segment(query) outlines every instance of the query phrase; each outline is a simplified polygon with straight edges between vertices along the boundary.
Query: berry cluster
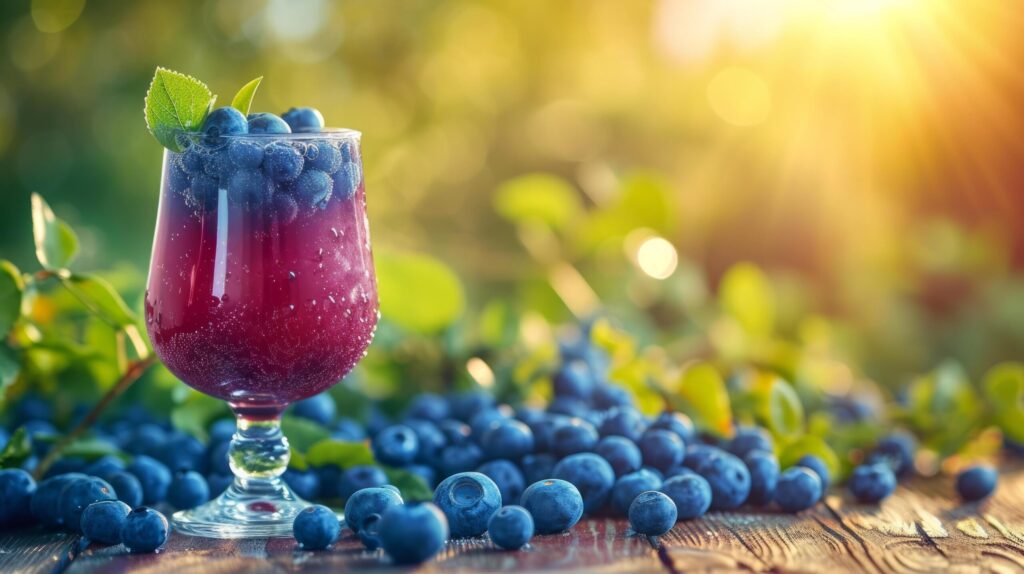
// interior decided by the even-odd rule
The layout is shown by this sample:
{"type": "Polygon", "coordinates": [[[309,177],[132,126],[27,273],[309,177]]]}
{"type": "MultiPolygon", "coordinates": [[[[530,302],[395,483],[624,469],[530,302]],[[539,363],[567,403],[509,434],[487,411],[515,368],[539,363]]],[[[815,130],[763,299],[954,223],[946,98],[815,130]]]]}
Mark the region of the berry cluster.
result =
{"type": "Polygon", "coordinates": [[[218,208],[222,189],[228,202],[247,208],[259,208],[275,213],[279,221],[288,223],[296,218],[301,209],[324,209],[332,199],[344,201],[352,197],[359,185],[361,176],[356,149],[352,142],[335,138],[285,138],[284,133],[321,133],[325,124],[319,111],[311,108],[293,108],[280,117],[270,113],[253,113],[246,116],[233,107],[222,107],[214,110],[208,115],[199,134],[183,136],[183,153],[171,153],[164,182],[172,193],[180,195],[196,212],[211,212],[218,208]]]}

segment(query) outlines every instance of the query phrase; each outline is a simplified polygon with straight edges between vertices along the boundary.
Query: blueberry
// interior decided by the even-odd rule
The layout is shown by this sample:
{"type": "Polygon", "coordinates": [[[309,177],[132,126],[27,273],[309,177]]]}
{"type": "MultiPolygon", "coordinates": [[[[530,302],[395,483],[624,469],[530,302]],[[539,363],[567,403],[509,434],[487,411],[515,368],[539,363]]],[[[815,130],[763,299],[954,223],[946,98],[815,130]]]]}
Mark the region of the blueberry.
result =
{"type": "Polygon", "coordinates": [[[640,493],[631,504],[628,511],[628,517],[633,530],[638,533],[650,536],[658,536],[670,530],[676,522],[677,516],[677,510],[673,500],[663,493],[652,490],[640,493]]]}
{"type": "Polygon", "coordinates": [[[565,480],[575,485],[583,498],[585,511],[591,514],[595,513],[602,508],[608,499],[615,481],[614,472],[608,462],[596,454],[588,453],[581,453],[569,456],[561,460],[555,467],[553,471],[553,477],[558,479],[565,480]]]}
{"type": "Polygon", "coordinates": [[[292,132],[300,132],[321,131],[325,125],[323,116],[317,109],[309,107],[293,107],[281,115],[282,120],[290,127],[292,132]]]}
{"type": "Polygon", "coordinates": [[[379,524],[380,540],[384,550],[396,564],[419,564],[434,556],[442,549],[449,534],[449,526],[445,516],[438,507],[430,503],[418,503],[389,508],[382,516],[379,524]]]}
{"type": "Polygon", "coordinates": [[[461,538],[478,536],[486,530],[487,523],[491,516],[501,505],[501,493],[494,481],[481,473],[473,472],[463,472],[451,476],[442,481],[435,490],[433,501],[445,513],[453,538],[461,538]]]}
{"type": "Polygon", "coordinates": [[[366,432],[360,423],[353,419],[348,417],[339,417],[333,428],[332,434],[332,438],[343,441],[358,442],[366,439],[366,432]]]}
{"type": "Polygon", "coordinates": [[[697,518],[704,515],[711,506],[713,495],[711,486],[705,478],[696,474],[682,474],[670,478],[663,483],[660,490],[672,499],[676,506],[679,520],[687,520],[697,518]]]}
{"type": "Polygon", "coordinates": [[[119,544],[121,540],[121,530],[128,515],[131,511],[131,507],[119,500],[113,501],[100,501],[89,505],[82,514],[80,526],[86,538],[95,541],[107,544],[119,544]]]}
{"type": "Polygon", "coordinates": [[[685,455],[685,445],[682,439],[674,432],[660,429],[652,429],[644,432],[638,445],[643,456],[643,464],[665,471],[682,463],[685,455]]]}
{"type": "Polygon", "coordinates": [[[896,431],[880,440],[874,449],[865,460],[869,463],[882,462],[889,464],[897,476],[905,476],[913,470],[916,441],[913,436],[904,431],[896,431]]]}
{"type": "Polygon", "coordinates": [[[230,441],[235,433],[236,429],[235,419],[220,419],[211,425],[208,433],[210,443],[218,443],[230,441]]]}
{"type": "Polygon", "coordinates": [[[216,180],[221,180],[227,177],[237,169],[226,150],[217,150],[203,154],[202,158],[203,162],[203,173],[208,176],[216,180]]]}
{"type": "Polygon", "coordinates": [[[700,463],[713,456],[716,456],[723,451],[716,447],[704,444],[696,443],[698,444],[688,444],[682,465],[694,471],[700,463]]]}
{"type": "Polygon", "coordinates": [[[358,537],[368,551],[375,551],[381,546],[380,531],[380,527],[381,515],[373,513],[366,516],[362,522],[362,527],[357,534],[358,537]]]}
{"type": "Polygon", "coordinates": [[[52,420],[54,417],[53,409],[50,403],[46,399],[35,394],[30,393],[25,395],[19,400],[14,409],[14,426],[18,427],[22,426],[31,421],[37,420],[41,421],[52,420]]]}
{"type": "Polygon", "coordinates": [[[219,496],[226,491],[229,486],[231,486],[235,478],[233,475],[226,475],[213,473],[206,477],[210,490],[211,496],[215,498],[219,496]]]}
{"type": "Polygon", "coordinates": [[[444,436],[448,445],[461,445],[469,443],[471,439],[471,428],[466,424],[458,420],[449,418],[439,422],[437,426],[444,436]]]}
{"type": "Polygon", "coordinates": [[[73,481],[90,478],[82,473],[68,473],[41,480],[31,498],[30,507],[33,518],[45,526],[59,526],[62,522],[60,511],[61,494],[73,481]]]}
{"type": "Polygon", "coordinates": [[[209,487],[204,477],[195,471],[188,470],[176,473],[168,490],[167,501],[175,508],[181,510],[194,508],[206,502],[210,499],[209,487]]]}
{"type": "Polygon", "coordinates": [[[145,507],[139,507],[131,511],[125,518],[120,534],[121,542],[133,553],[145,553],[155,551],[166,543],[169,531],[169,525],[165,515],[151,508],[145,507]]]}
{"type": "Polygon", "coordinates": [[[336,417],[337,410],[336,403],[329,393],[324,392],[294,403],[291,408],[291,415],[314,421],[324,426],[330,426],[336,417]]]}
{"type": "MultiPolygon", "coordinates": [[[[199,174],[192,177],[192,182],[186,197],[186,202],[191,208],[199,210],[211,211],[217,208],[219,196],[219,186],[216,180],[204,174],[199,174]]],[[[147,449],[145,452],[154,452],[147,449]]]]}
{"type": "Polygon", "coordinates": [[[752,504],[763,505],[768,504],[773,498],[780,471],[779,464],[771,453],[759,450],[754,450],[747,454],[744,461],[749,471],[751,479],[750,493],[747,501],[752,504]]]}
{"type": "Polygon", "coordinates": [[[31,510],[31,503],[33,495],[37,487],[36,483],[29,473],[21,469],[0,470],[0,517],[0,528],[26,522],[31,510]]]}
{"type": "Polygon", "coordinates": [[[493,543],[499,547],[508,550],[516,550],[523,547],[532,538],[534,531],[534,523],[533,518],[529,512],[521,506],[513,505],[506,505],[497,511],[491,518],[488,524],[488,533],[493,543]]]}
{"type": "Polygon", "coordinates": [[[611,436],[601,439],[594,450],[595,453],[603,457],[611,466],[617,478],[641,469],[643,463],[641,450],[631,440],[618,436],[611,436]]]}
{"type": "Polygon", "coordinates": [[[956,490],[962,499],[969,502],[983,499],[989,496],[995,491],[998,480],[997,472],[993,468],[986,466],[973,466],[961,472],[956,479],[956,490]]]}
{"type": "Polygon", "coordinates": [[[143,493],[142,486],[138,479],[132,474],[126,471],[116,471],[102,476],[113,487],[118,499],[133,508],[141,505],[143,500],[143,493]]]}
{"type": "Polygon", "coordinates": [[[572,420],[567,416],[545,413],[543,417],[535,421],[528,424],[534,437],[535,451],[543,453],[553,451],[555,443],[554,435],[558,428],[572,420]]]}
{"type": "Polygon", "coordinates": [[[632,406],[633,402],[633,398],[627,390],[617,385],[605,382],[595,383],[592,400],[596,408],[605,409],[611,409],[617,407],[628,406],[632,406]]]}
{"type": "Polygon", "coordinates": [[[634,441],[638,442],[641,436],[646,429],[647,424],[642,414],[633,407],[625,406],[611,409],[607,417],[601,424],[599,430],[602,437],[609,436],[622,436],[634,441]]]}
{"type": "MultiPolygon", "coordinates": [[[[646,491],[659,489],[662,485],[662,478],[647,470],[639,470],[620,477],[615,483],[611,495],[611,509],[617,515],[626,516],[630,505],[638,494],[646,491]]],[[[710,492],[707,500],[710,504],[710,492]]]]}
{"type": "Polygon", "coordinates": [[[694,470],[708,481],[712,491],[712,503],[711,508],[717,510],[730,510],[738,507],[748,498],[750,487],[750,475],[748,470],[741,460],[732,454],[721,451],[700,462],[694,470]]]}
{"type": "MultiPolygon", "coordinates": [[[[344,499],[348,498],[357,491],[366,488],[383,486],[388,482],[385,473],[379,467],[366,465],[358,465],[345,470],[341,475],[338,487],[338,497],[344,499]]],[[[321,488],[328,486],[321,478],[321,488]]]]}
{"type": "MultiPolygon", "coordinates": [[[[451,409],[447,400],[443,397],[434,393],[422,393],[414,397],[405,411],[405,417],[410,418],[421,419],[437,423],[448,418],[451,413],[451,409]]],[[[314,165],[313,168],[330,173],[328,170],[314,165]]],[[[336,151],[336,148],[330,147],[336,151]]]]}
{"type": "Polygon", "coordinates": [[[294,221],[298,215],[298,204],[294,197],[287,193],[275,193],[273,197],[274,209],[278,220],[283,224],[288,224],[294,221]]]}
{"type": "Polygon", "coordinates": [[[528,426],[531,426],[536,423],[545,418],[546,415],[544,411],[540,409],[525,406],[521,406],[516,408],[514,417],[528,426]]]}
{"type": "MultiPolygon", "coordinates": [[[[310,143],[307,154],[308,159],[307,164],[310,168],[322,171],[328,174],[333,174],[337,172],[342,162],[342,156],[340,150],[332,142],[324,140],[319,140],[310,143]]],[[[444,402],[446,412],[447,410],[447,402],[443,400],[440,396],[432,395],[444,402]]]]}
{"type": "Polygon", "coordinates": [[[498,405],[500,406],[482,411],[471,418],[469,423],[473,438],[479,442],[485,433],[498,423],[510,418],[514,414],[512,410],[505,405],[498,405]]]}
{"type": "Polygon", "coordinates": [[[520,462],[520,467],[524,477],[525,484],[531,484],[540,480],[550,477],[557,460],[553,455],[546,453],[525,455],[520,462]]]}
{"type": "Polygon", "coordinates": [[[102,477],[111,473],[123,470],[125,466],[124,462],[119,457],[112,455],[106,455],[87,465],[83,471],[87,475],[102,477]]]}
{"type": "Polygon", "coordinates": [[[493,408],[495,403],[493,396],[486,392],[482,391],[467,391],[450,396],[449,401],[452,416],[464,422],[470,421],[476,414],[493,408]]]}
{"type": "Polygon", "coordinates": [[[771,436],[765,429],[758,427],[740,427],[735,434],[728,446],[728,451],[740,458],[745,457],[750,451],[757,450],[772,452],[774,448],[771,436]]]}
{"type": "Polygon", "coordinates": [[[511,461],[499,459],[484,463],[476,471],[492,479],[500,491],[502,504],[513,504],[518,501],[526,485],[523,473],[511,461]]]}
{"type": "Polygon", "coordinates": [[[471,443],[463,445],[451,445],[443,449],[438,457],[437,464],[438,470],[444,475],[451,475],[456,473],[469,471],[479,466],[483,459],[483,454],[481,450],[477,445],[471,443]]]}
{"type": "Polygon", "coordinates": [[[138,479],[142,487],[144,504],[158,504],[166,498],[167,491],[172,479],[171,473],[164,464],[146,455],[138,455],[128,466],[126,470],[138,479]]]}
{"type": "Polygon", "coordinates": [[[402,424],[412,429],[416,436],[418,443],[418,450],[414,461],[420,463],[429,463],[435,461],[442,449],[448,444],[444,434],[439,430],[435,424],[427,420],[422,419],[406,418],[402,424]]]}
{"type": "Polygon", "coordinates": [[[822,485],[818,474],[811,469],[803,466],[793,466],[780,474],[777,484],[774,499],[781,509],[787,512],[798,512],[812,507],[822,497],[822,485]]]}
{"type": "Polygon", "coordinates": [[[402,425],[393,425],[382,430],[373,438],[372,446],[375,459],[381,463],[391,465],[401,465],[410,463],[415,459],[419,449],[419,443],[416,433],[409,427],[402,425]]]}
{"type": "Polygon", "coordinates": [[[573,527],[581,519],[584,508],[584,502],[578,489],[571,483],[563,480],[553,479],[547,479],[530,485],[523,493],[520,503],[531,515],[534,519],[536,532],[540,534],[552,534],[565,531],[573,527]]]}
{"type": "Polygon", "coordinates": [[[166,170],[164,175],[166,184],[173,193],[180,193],[190,186],[190,175],[186,173],[178,161],[169,161],[166,165],[166,170]]]}
{"type": "Polygon", "coordinates": [[[206,454],[206,450],[202,443],[192,435],[182,434],[170,436],[159,452],[155,453],[155,457],[170,470],[202,470],[202,461],[206,454]]]}
{"type": "Polygon", "coordinates": [[[231,440],[209,445],[207,452],[207,468],[209,472],[220,474],[232,474],[229,462],[229,452],[231,445],[231,440]]]}
{"type": "Polygon", "coordinates": [[[419,477],[423,480],[426,485],[432,489],[436,487],[437,481],[437,472],[430,466],[423,464],[412,464],[401,467],[406,471],[419,477]]]}
{"type": "Polygon", "coordinates": [[[587,404],[583,401],[574,397],[562,396],[564,397],[557,397],[547,405],[547,409],[548,413],[567,416],[565,417],[586,418],[591,412],[587,404]]]}
{"type": "Polygon", "coordinates": [[[380,516],[389,508],[393,506],[399,506],[403,504],[403,500],[401,496],[390,489],[378,487],[361,489],[353,494],[346,503],[344,511],[346,524],[354,532],[358,534],[363,527],[365,520],[372,515],[380,516]]]}
{"type": "Polygon", "coordinates": [[[240,140],[231,141],[228,145],[227,150],[228,157],[234,165],[241,169],[251,170],[260,168],[262,164],[264,152],[263,145],[255,141],[240,140]]]}
{"type": "Polygon", "coordinates": [[[279,141],[268,144],[264,149],[263,168],[266,174],[275,181],[282,182],[289,182],[295,180],[302,173],[304,162],[302,154],[293,146],[286,142],[279,141]]]}
{"type": "Polygon", "coordinates": [[[43,478],[48,478],[64,474],[83,472],[87,465],[84,459],[77,457],[66,457],[58,460],[48,469],[43,478]]]}
{"type": "Polygon", "coordinates": [[[797,461],[796,465],[802,466],[810,469],[816,473],[821,481],[822,489],[822,496],[826,495],[831,483],[831,477],[827,466],[822,459],[814,455],[804,455],[797,461]]]}
{"type": "Polygon", "coordinates": [[[330,199],[333,188],[333,181],[327,174],[321,171],[313,169],[306,169],[293,184],[294,193],[298,201],[303,205],[310,207],[324,208],[330,199]]]}
{"type": "MultiPolygon", "coordinates": [[[[178,160],[181,167],[189,176],[194,176],[203,172],[203,154],[198,146],[189,146],[179,157],[178,160]]],[[[262,152],[261,157],[262,160],[262,152]]]]}
{"type": "Polygon", "coordinates": [[[274,114],[266,112],[250,113],[247,118],[248,133],[253,134],[285,134],[293,132],[290,127],[282,118],[274,114]]]}
{"type": "Polygon", "coordinates": [[[558,426],[554,433],[552,449],[557,456],[563,457],[578,453],[594,451],[599,440],[599,434],[592,424],[580,418],[573,418],[558,426]]]}
{"type": "Polygon", "coordinates": [[[289,468],[285,471],[281,478],[299,497],[308,500],[317,498],[319,491],[319,478],[318,474],[312,471],[301,471],[289,468]]]}
{"type": "Polygon", "coordinates": [[[657,416],[648,428],[666,430],[673,432],[686,442],[694,440],[696,433],[695,428],[691,420],[687,415],[678,412],[666,411],[657,416]]]}
{"type": "Polygon", "coordinates": [[[896,486],[896,479],[895,475],[889,466],[882,463],[859,465],[852,473],[848,482],[848,488],[858,501],[864,503],[877,503],[894,493],[896,486]]]}
{"type": "Polygon", "coordinates": [[[76,531],[80,529],[82,514],[86,507],[95,502],[106,500],[116,500],[116,496],[112,487],[104,480],[94,477],[86,477],[73,480],[61,491],[58,507],[59,520],[65,527],[76,531]]]}
{"type": "Polygon", "coordinates": [[[298,513],[293,522],[293,533],[296,540],[306,550],[324,550],[336,541],[340,532],[340,524],[337,517],[331,509],[321,505],[311,505],[298,513]]]}
{"type": "Polygon", "coordinates": [[[491,426],[481,437],[481,446],[485,456],[491,459],[512,459],[517,460],[534,451],[534,440],[533,433],[527,425],[515,419],[504,419],[491,426]]]}
{"type": "Polygon", "coordinates": [[[563,365],[553,376],[552,383],[555,396],[565,396],[572,397],[589,402],[593,391],[594,384],[589,370],[584,363],[574,361],[563,365]]]}
{"type": "Polygon", "coordinates": [[[209,146],[215,146],[223,143],[223,136],[239,135],[247,133],[248,126],[246,118],[240,111],[231,107],[221,107],[210,112],[203,123],[201,130],[203,137],[203,143],[209,146]]]}

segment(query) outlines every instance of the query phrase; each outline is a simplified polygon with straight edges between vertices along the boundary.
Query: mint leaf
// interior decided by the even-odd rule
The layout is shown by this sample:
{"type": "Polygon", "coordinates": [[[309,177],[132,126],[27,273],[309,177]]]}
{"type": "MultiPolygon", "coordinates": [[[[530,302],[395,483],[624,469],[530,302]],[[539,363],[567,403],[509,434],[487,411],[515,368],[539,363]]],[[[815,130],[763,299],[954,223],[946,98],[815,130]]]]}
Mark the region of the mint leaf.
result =
{"type": "Polygon", "coordinates": [[[20,316],[24,287],[24,283],[20,271],[10,261],[0,260],[0,339],[4,339],[20,316]]]}
{"type": "Polygon", "coordinates": [[[33,193],[31,197],[34,239],[37,258],[42,266],[48,270],[58,270],[66,268],[77,253],[78,247],[78,239],[74,232],[67,223],[55,216],[51,208],[40,195],[33,193]]]}
{"type": "Polygon", "coordinates": [[[210,110],[215,97],[206,85],[195,78],[163,68],[158,67],[145,97],[145,116],[148,129],[164,147],[176,152],[182,151],[177,138],[180,133],[198,131],[210,110]]]}
{"type": "Polygon", "coordinates": [[[244,115],[248,115],[255,93],[263,78],[264,77],[260,76],[244,85],[236,94],[231,102],[231,106],[239,111],[244,115]]]}

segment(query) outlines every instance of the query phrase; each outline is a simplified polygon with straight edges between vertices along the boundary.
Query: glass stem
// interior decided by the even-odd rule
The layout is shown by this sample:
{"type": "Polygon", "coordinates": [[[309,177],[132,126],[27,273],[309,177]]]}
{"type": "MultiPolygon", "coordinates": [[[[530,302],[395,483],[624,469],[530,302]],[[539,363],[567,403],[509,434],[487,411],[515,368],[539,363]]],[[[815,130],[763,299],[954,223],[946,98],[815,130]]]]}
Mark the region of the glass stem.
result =
{"type": "Polygon", "coordinates": [[[280,477],[286,470],[290,457],[289,443],[281,430],[281,421],[280,417],[254,419],[238,413],[235,433],[232,439],[229,450],[229,463],[239,485],[244,490],[257,490],[275,485],[280,481],[280,477]]]}

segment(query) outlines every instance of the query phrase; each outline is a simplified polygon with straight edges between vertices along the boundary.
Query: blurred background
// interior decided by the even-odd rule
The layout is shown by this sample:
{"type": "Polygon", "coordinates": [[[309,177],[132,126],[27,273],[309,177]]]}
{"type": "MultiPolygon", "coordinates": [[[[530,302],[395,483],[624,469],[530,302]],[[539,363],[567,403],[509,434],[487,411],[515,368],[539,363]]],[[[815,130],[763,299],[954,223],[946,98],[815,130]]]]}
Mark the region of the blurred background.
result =
{"type": "Polygon", "coordinates": [[[1016,3],[999,0],[695,0],[610,1],[202,0],[181,1],[13,0],[0,5],[0,256],[34,270],[28,194],[36,190],[77,230],[83,245],[76,267],[99,270],[135,303],[141,299],[155,218],[161,151],[142,121],[143,95],[158,64],[199,77],[224,99],[253,77],[265,76],[253,109],[279,113],[296,104],[318,107],[331,125],[362,130],[371,225],[380,272],[384,323],[358,375],[372,394],[384,396],[405,383],[438,388],[463,379],[486,385],[533,376],[526,366],[550,359],[558,325],[602,315],[617,327],[596,332],[613,352],[625,345],[650,359],[646,377],[694,359],[769,367],[795,381],[841,394],[870,379],[892,392],[940,364],[956,364],[965,377],[977,377],[996,362],[1018,356],[1024,343],[1024,131],[1023,14],[1016,3]]]}

